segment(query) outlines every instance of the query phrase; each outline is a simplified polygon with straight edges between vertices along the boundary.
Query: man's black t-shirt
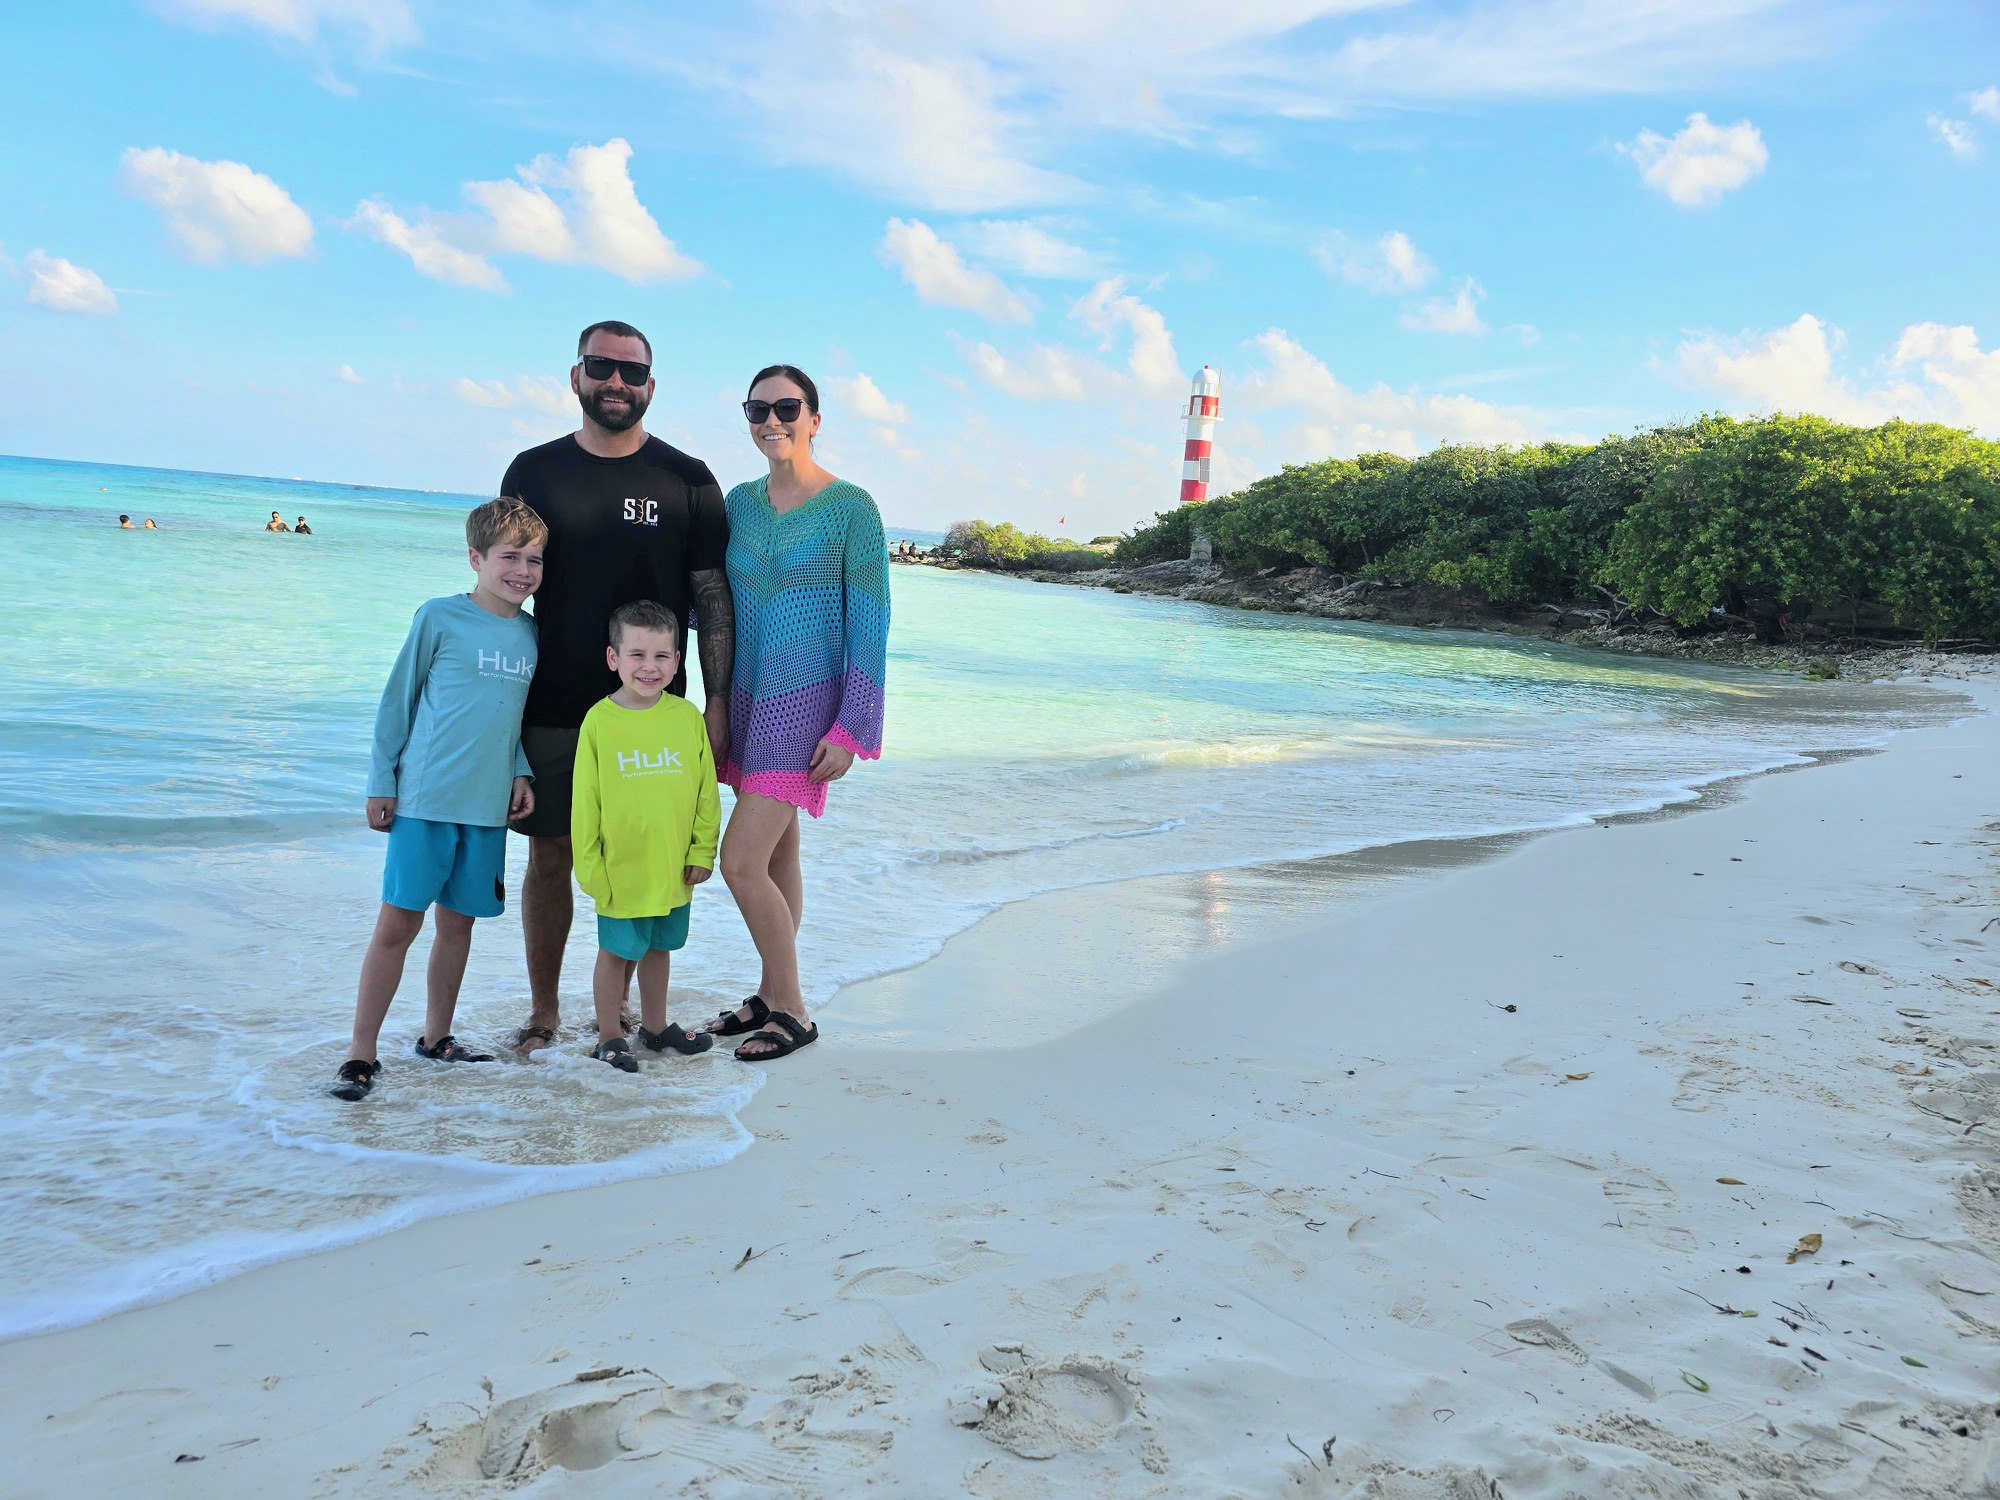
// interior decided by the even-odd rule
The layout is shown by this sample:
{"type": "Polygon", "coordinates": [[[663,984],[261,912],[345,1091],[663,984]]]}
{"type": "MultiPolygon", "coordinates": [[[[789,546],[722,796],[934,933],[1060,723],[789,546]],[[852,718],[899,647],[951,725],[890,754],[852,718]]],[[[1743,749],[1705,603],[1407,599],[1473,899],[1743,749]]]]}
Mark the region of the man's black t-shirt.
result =
{"type": "MultiPolygon", "coordinates": [[[[570,435],[518,454],[503,477],[499,493],[523,499],[549,526],[544,577],[533,603],[540,655],[523,716],[527,725],[575,728],[593,705],[619,686],[606,664],[609,617],[617,607],[639,599],[654,599],[685,622],[691,605],[690,573],[724,568],[729,530],[721,491],[708,466],[653,436],[630,458],[608,459],[592,456],[570,435]]],[[[685,664],[669,690],[685,696],[685,664]]]]}

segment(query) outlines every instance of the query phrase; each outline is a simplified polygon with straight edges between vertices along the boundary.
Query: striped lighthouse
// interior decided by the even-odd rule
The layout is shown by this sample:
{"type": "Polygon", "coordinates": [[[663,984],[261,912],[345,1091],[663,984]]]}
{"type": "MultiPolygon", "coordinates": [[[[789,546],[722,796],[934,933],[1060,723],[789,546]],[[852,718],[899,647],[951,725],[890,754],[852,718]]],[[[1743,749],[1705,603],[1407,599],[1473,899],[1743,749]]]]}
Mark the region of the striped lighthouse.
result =
{"type": "Polygon", "coordinates": [[[1220,419],[1219,400],[1220,379],[1217,373],[1205,364],[1194,380],[1186,415],[1186,436],[1180,502],[1186,504],[1205,502],[1208,497],[1214,428],[1220,419]]]}

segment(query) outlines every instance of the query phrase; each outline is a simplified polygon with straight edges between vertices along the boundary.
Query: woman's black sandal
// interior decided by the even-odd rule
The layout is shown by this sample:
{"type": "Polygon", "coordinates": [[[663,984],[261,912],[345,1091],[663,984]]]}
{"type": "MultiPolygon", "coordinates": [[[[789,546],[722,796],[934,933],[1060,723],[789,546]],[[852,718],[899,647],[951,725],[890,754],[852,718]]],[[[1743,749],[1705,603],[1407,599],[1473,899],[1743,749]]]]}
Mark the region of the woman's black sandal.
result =
{"type": "Polygon", "coordinates": [[[804,1025],[794,1017],[781,1011],[772,1011],[769,1017],[770,1025],[756,1032],[737,1048],[734,1055],[738,1060],[750,1063],[759,1063],[786,1056],[816,1040],[819,1034],[816,1024],[804,1025]],[[765,1043],[769,1050],[746,1055],[743,1048],[753,1042],[765,1043]]]}
{"type": "Polygon", "coordinates": [[[628,1042],[621,1037],[600,1042],[591,1054],[594,1058],[608,1063],[622,1071],[633,1073],[638,1072],[638,1061],[632,1053],[628,1042]]]}
{"type": "Polygon", "coordinates": [[[339,1067],[336,1084],[328,1091],[334,1097],[355,1103],[366,1097],[373,1087],[375,1076],[382,1070],[379,1061],[348,1059],[339,1067]]]}
{"type": "Polygon", "coordinates": [[[433,1045],[427,1045],[422,1037],[416,1040],[415,1049],[418,1055],[435,1061],[475,1063],[495,1061],[493,1054],[477,1053],[457,1042],[453,1035],[447,1034],[433,1045]]]}
{"type": "Polygon", "coordinates": [[[531,1039],[538,1039],[545,1045],[553,1045],[557,1036],[553,1028],[536,1024],[531,1024],[518,1029],[511,1045],[513,1050],[524,1057],[530,1054],[521,1051],[531,1039]]]}
{"type": "Polygon", "coordinates": [[[668,1022],[662,1031],[656,1032],[649,1031],[642,1024],[637,1032],[642,1044],[655,1053],[670,1050],[685,1055],[692,1055],[707,1051],[713,1046],[713,1037],[707,1033],[689,1034],[676,1023],[668,1022]]]}
{"type": "Polygon", "coordinates": [[[715,1022],[708,1028],[711,1034],[726,1037],[739,1035],[761,1029],[774,1013],[760,995],[751,995],[737,1009],[748,1008],[752,1014],[747,1020],[737,1015],[735,1009],[720,1012],[715,1022]]]}

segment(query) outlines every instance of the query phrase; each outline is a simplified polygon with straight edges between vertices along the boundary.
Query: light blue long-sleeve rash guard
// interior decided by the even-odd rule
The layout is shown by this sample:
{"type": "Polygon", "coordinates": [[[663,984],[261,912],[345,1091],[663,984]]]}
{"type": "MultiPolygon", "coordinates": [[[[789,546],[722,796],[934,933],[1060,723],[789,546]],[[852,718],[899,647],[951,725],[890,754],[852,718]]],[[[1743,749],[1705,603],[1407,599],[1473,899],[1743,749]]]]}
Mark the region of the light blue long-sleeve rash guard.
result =
{"type": "Polygon", "coordinates": [[[534,619],[524,612],[508,619],[488,612],[464,594],[431,599],[419,608],[384,690],[376,718],[367,796],[397,798],[396,816],[491,827],[505,827],[514,777],[532,774],[520,742],[523,708],[538,658],[534,619]]]}

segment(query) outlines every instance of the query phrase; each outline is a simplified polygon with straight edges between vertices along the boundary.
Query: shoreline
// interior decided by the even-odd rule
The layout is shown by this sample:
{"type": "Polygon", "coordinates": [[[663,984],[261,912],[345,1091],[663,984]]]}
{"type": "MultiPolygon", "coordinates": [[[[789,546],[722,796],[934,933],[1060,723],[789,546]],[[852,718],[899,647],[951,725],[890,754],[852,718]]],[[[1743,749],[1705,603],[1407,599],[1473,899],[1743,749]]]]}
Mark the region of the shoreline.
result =
{"type": "Polygon", "coordinates": [[[2000,651],[2000,646],[1979,643],[1954,652],[1927,647],[1919,640],[1895,643],[1827,636],[1811,642],[1772,644],[1735,632],[1685,632],[1661,618],[1642,624],[1597,601],[1511,606],[1493,605],[1427,585],[1359,580],[1349,583],[1323,569],[1308,567],[1247,577],[1230,575],[1222,566],[1181,561],[1077,571],[986,568],[925,557],[902,564],[1124,593],[1139,593],[1243,611],[1303,615],[1315,618],[1424,630],[1441,629],[1489,633],[1631,655],[1801,674],[1831,661],[1841,674],[1864,678],[1889,674],[1962,676],[1966,662],[2000,651]]]}
{"type": "MultiPolygon", "coordinates": [[[[1748,1483],[1764,1495],[2000,1493],[2000,1438],[1977,1294],[2000,1284],[2000,1174],[1976,1131],[2000,1103],[1990,1082],[1998,957],[1978,925],[1994,897],[1995,691],[1981,685],[1978,716],[1792,777],[1759,773],[1699,819],[1659,812],[1526,838],[1502,856],[1396,889],[1325,921],[1184,963],[1137,1006],[1096,1013],[1070,1038],[975,1054],[842,1045],[838,1033],[778,1071],[745,1110],[758,1142],[734,1167],[524,1200],[268,1268],[165,1303],[13,1346],[5,1417],[30,1493],[299,1493],[451,1492],[783,1494],[1173,1495],[1458,1496],[1498,1481],[1509,1497],[1691,1493],[1748,1483]],[[1784,1254],[1809,1231],[1824,1247],[1788,1266],[1784,1254]]],[[[1019,940],[985,925],[986,966],[1005,972],[1019,940]]]]}

